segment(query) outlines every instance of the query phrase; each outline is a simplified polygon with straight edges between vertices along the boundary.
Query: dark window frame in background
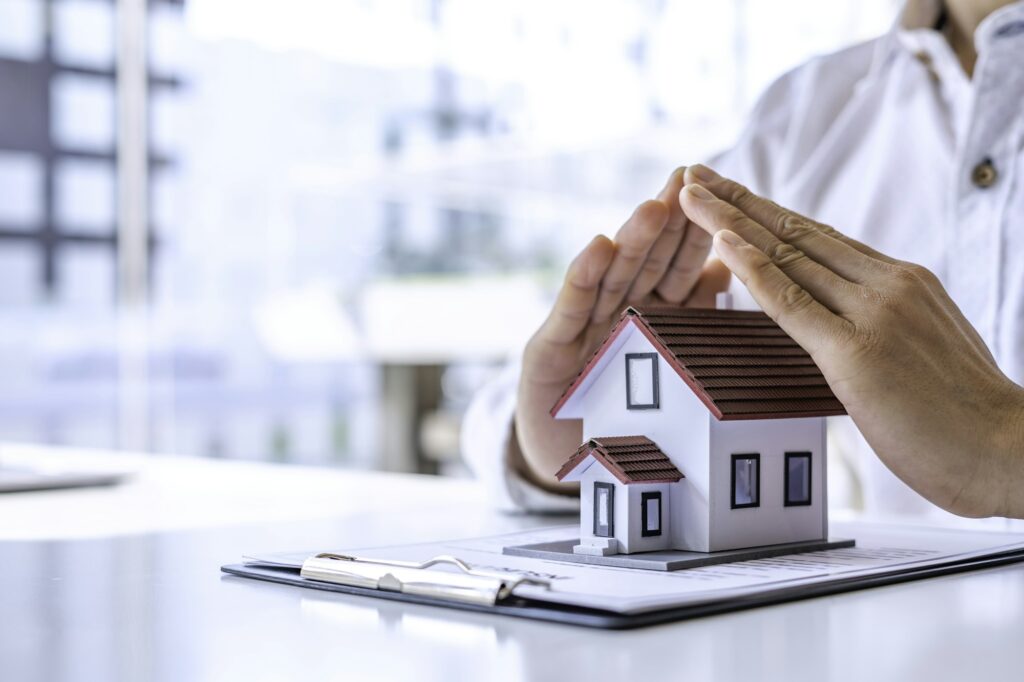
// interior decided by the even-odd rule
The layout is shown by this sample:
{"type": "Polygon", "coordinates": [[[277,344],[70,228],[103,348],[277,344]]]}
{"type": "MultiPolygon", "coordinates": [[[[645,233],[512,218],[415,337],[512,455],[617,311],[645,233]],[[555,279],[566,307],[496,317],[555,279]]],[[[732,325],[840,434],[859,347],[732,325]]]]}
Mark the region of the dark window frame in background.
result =
{"type": "MultiPolygon", "coordinates": [[[[108,164],[115,180],[117,172],[117,141],[107,149],[87,149],[61,146],[56,140],[53,129],[53,85],[56,80],[67,75],[101,79],[116,87],[117,65],[102,68],[60,60],[55,56],[53,33],[53,7],[62,0],[38,0],[44,18],[41,54],[33,61],[0,56],[0,90],[6,95],[0,103],[0,119],[6,122],[0,129],[0,151],[30,155],[42,165],[42,189],[40,221],[31,227],[0,223],[0,248],[12,243],[28,244],[37,251],[41,267],[39,289],[44,299],[51,300],[58,295],[61,285],[59,254],[64,249],[98,248],[109,251],[116,292],[117,263],[119,248],[116,223],[97,231],[69,229],[60,223],[57,216],[56,176],[61,162],[76,160],[108,164]]],[[[150,103],[154,97],[154,90],[176,89],[182,85],[174,74],[157,74],[149,70],[150,103]]],[[[147,154],[151,173],[149,194],[152,194],[152,173],[173,164],[173,159],[153,153],[151,140],[147,154]]],[[[151,261],[160,247],[155,228],[150,219],[145,240],[151,261]]],[[[183,8],[185,0],[148,0],[153,4],[183,8]]],[[[111,0],[108,4],[112,13],[117,12],[117,3],[111,0]]],[[[147,273],[152,285],[153,268],[147,273]]]]}

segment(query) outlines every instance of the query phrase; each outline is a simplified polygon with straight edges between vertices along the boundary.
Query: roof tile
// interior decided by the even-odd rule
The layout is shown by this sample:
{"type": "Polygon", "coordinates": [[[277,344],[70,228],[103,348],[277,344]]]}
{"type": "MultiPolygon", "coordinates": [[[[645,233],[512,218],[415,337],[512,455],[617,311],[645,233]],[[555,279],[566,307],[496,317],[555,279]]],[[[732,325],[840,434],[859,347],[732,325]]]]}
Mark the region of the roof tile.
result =
{"type": "Polygon", "coordinates": [[[633,316],[672,357],[689,385],[720,419],[845,415],[845,409],[835,396],[808,353],[763,312],[753,311],[644,307],[628,309],[623,316],[633,316]]]}

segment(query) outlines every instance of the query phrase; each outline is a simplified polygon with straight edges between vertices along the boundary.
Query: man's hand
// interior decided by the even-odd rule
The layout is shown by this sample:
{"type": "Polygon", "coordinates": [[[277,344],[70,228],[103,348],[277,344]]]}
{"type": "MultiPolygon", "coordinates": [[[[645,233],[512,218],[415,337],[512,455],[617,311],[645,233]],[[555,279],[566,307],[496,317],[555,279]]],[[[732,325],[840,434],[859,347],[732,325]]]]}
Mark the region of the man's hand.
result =
{"type": "Polygon", "coordinates": [[[1024,390],[1010,381],[997,366],[987,347],[932,273],[921,266],[892,259],[832,229],[776,205],[702,166],[691,167],[679,200],[686,216],[714,236],[714,247],[720,259],[744,283],[767,314],[809,352],[875,452],[894,473],[921,495],[948,511],[965,516],[1024,516],[1024,390]]]}
{"type": "Polygon", "coordinates": [[[685,168],[674,171],[657,198],[640,204],[612,241],[599,235],[573,260],[552,311],[525,348],[510,455],[520,472],[535,483],[553,490],[559,489],[553,475],[580,445],[582,429],[578,421],[556,421],[549,415],[549,410],[601,342],[626,305],[649,303],[712,306],[717,292],[727,289],[730,272],[716,260],[705,265],[712,238],[703,230],[687,221],[677,199],[684,183],[685,168]]]}

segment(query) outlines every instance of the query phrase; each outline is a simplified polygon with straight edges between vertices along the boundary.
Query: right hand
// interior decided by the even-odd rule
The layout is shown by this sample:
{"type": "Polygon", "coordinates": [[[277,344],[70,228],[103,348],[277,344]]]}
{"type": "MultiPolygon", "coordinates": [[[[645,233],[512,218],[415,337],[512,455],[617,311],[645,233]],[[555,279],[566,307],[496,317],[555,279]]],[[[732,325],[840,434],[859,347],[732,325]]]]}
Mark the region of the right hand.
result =
{"type": "Polygon", "coordinates": [[[700,174],[699,184],[688,184],[680,199],[685,213],[714,235],[715,250],[771,318],[808,352],[872,449],[893,473],[927,500],[954,514],[973,517],[1006,516],[1024,519],[1024,390],[1003,373],[985,343],[933,273],[921,266],[892,258],[827,226],[791,211],[704,167],[694,167],[700,174]]]}
{"type": "Polygon", "coordinates": [[[687,181],[685,167],[675,170],[656,199],[642,202],[612,240],[602,235],[595,237],[572,262],[552,310],[525,348],[519,386],[510,456],[519,471],[534,483],[552,491],[571,490],[573,486],[557,484],[553,475],[581,444],[582,429],[580,420],[553,420],[549,411],[607,334],[627,305],[659,304],[686,307],[713,307],[715,294],[728,288],[730,273],[717,259],[705,264],[712,240],[706,231],[689,223],[679,204],[679,192],[687,181]]]}

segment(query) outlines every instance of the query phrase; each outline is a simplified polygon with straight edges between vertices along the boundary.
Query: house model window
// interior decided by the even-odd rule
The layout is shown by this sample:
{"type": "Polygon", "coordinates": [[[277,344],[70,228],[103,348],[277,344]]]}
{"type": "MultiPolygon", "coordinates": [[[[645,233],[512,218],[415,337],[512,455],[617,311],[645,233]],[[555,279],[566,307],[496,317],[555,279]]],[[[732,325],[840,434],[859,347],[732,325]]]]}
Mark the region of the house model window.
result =
{"type": "Polygon", "coordinates": [[[785,506],[806,506],[811,504],[811,452],[786,452],[785,457],[784,482],[785,492],[785,506]]]}
{"type": "Polygon", "coordinates": [[[732,509],[756,507],[760,506],[760,455],[756,453],[750,454],[732,454],[731,489],[731,505],[732,509]]]}
{"type": "Polygon", "coordinates": [[[641,493],[641,535],[644,537],[661,536],[662,532],[661,514],[662,506],[662,496],[661,492],[641,493]]]}
{"type": "Polygon", "coordinates": [[[602,482],[594,482],[594,509],[593,534],[597,537],[614,537],[614,495],[615,489],[613,484],[602,482]]]}
{"type": "Polygon", "coordinates": [[[626,372],[627,408],[632,410],[639,409],[654,409],[659,408],[658,354],[654,353],[630,353],[625,355],[626,372]]]}

